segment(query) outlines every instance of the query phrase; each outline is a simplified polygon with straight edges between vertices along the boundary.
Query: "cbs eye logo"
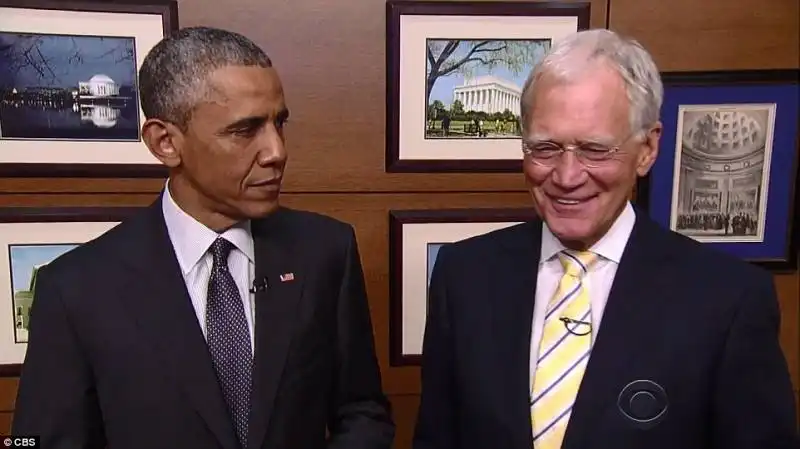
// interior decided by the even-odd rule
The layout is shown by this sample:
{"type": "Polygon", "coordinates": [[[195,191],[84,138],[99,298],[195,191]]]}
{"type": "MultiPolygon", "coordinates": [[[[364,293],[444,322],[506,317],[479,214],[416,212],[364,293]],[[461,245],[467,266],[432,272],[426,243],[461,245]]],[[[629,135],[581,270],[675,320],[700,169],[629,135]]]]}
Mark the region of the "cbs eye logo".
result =
{"type": "Polygon", "coordinates": [[[38,446],[37,438],[31,437],[17,437],[15,438],[7,437],[3,439],[3,443],[5,447],[14,448],[37,448],[38,446]]]}

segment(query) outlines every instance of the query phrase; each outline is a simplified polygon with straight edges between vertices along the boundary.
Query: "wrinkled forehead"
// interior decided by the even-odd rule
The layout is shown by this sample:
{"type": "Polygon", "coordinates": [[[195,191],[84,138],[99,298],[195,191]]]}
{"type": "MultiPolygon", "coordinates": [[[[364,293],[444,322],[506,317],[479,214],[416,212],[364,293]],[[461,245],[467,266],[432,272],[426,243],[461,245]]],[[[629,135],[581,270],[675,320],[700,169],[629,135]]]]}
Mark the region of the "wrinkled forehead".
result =
{"type": "Polygon", "coordinates": [[[590,141],[612,143],[623,137],[630,130],[629,105],[624,84],[619,76],[613,72],[596,71],[581,77],[565,80],[543,78],[532,93],[525,138],[531,140],[590,141]]]}
{"type": "Polygon", "coordinates": [[[260,100],[283,101],[283,86],[277,71],[271,67],[249,66],[227,66],[216,69],[208,75],[205,83],[212,99],[217,102],[223,103],[233,101],[237,101],[257,96],[260,100]]]}
{"type": "Polygon", "coordinates": [[[205,88],[206,93],[197,108],[219,120],[234,120],[249,116],[260,117],[273,116],[286,109],[282,85],[277,73],[273,68],[256,67],[240,67],[226,67],[215,71],[208,77],[205,88]]]}

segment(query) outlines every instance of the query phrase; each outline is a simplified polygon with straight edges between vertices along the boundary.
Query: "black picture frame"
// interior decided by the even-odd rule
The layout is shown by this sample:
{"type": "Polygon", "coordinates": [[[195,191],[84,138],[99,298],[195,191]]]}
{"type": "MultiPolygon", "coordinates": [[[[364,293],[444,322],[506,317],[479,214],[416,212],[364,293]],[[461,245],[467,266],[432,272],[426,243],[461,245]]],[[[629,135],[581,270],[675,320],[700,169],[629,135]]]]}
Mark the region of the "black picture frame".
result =
{"type": "MultiPolygon", "coordinates": [[[[59,255],[72,249],[53,247],[63,245],[73,246],[82,244],[101,235],[112,227],[142,210],[145,207],[133,206],[115,206],[113,207],[12,207],[0,208],[0,321],[0,333],[4,336],[0,343],[0,377],[16,377],[20,375],[25,352],[27,348],[27,337],[21,336],[28,331],[18,328],[25,325],[33,299],[33,288],[23,292],[14,289],[15,264],[12,249],[28,253],[17,252],[23,265],[31,262],[30,283],[38,266],[31,261],[59,255]],[[27,298],[19,298],[24,293],[28,293],[27,298]],[[9,335],[13,336],[13,341],[8,341],[9,335]],[[17,304],[24,300],[27,304],[17,304]]],[[[26,273],[24,269],[19,268],[18,273],[26,273]]]]}
{"type": "MultiPolygon", "coordinates": [[[[480,39],[499,42],[507,42],[515,40],[548,39],[527,30],[526,37],[520,37],[520,31],[495,22],[511,18],[515,19],[527,17],[531,19],[525,30],[535,29],[536,21],[559,20],[569,16],[575,19],[575,27],[558,33],[573,32],[589,28],[591,7],[589,2],[510,2],[455,1],[451,2],[388,0],[386,10],[386,137],[385,171],[399,173],[507,173],[520,172],[522,165],[521,139],[513,136],[512,126],[519,130],[518,120],[503,121],[502,134],[495,127],[496,136],[505,136],[510,133],[509,137],[450,139],[427,139],[428,118],[426,85],[435,83],[427,80],[428,68],[409,67],[409,62],[414,57],[408,57],[400,22],[415,15],[446,20],[468,20],[479,17],[482,27],[496,27],[501,35],[488,38],[475,31],[474,38],[458,36],[444,36],[443,32],[431,30],[421,47],[426,48],[428,39],[480,39]],[[431,158],[405,155],[406,150],[425,154],[425,148],[434,148],[451,154],[431,158]],[[420,71],[419,82],[411,82],[413,77],[403,75],[420,71]],[[426,98],[417,102],[415,92],[426,98]],[[407,118],[401,116],[401,109],[408,111],[407,118]]],[[[499,82],[487,96],[495,96],[501,102],[499,108],[509,105],[512,111],[520,106],[510,100],[521,93],[503,79],[499,82]]],[[[480,123],[474,127],[465,123],[461,125],[466,136],[468,125],[470,130],[484,129],[480,123]]],[[[419,49],[419,37],[412,33],[413,48],[419,49]]],[[[529,73],[520,73],[523,80],[529,73]]]]}
{"type": "MultiPolygon", "coordinates": [[[[155,159],[151,162],[128,162],[109,160],[81,160],[79,147],[87,142],[67,139],[21,139],[13,138],[6,140],[0,138],[0,152],[11,143],[24,146],[13,151],[20,155],[47,145],[66,145],[70,152],[75,152],[75,159],[67,161],[48,161],[47,156],[38,157],[33,160],[26,160],[21,156],[8,160],[0,156],[0,176],[9,178],[32,177],[59,178],[63,177],[82,178],[167,178],[167,169],[155,159]]],[[[96,13],[125,15],[160,15],[161,28],[159,36],[146,36],[150,44],[178,30],[178,5],[176,0],[116,0],[112,1],[94,0],[0,0],[0,9],[18,10],[20,15],[27,11],[47,11],[55,14],[64,11],[92,14],[96,13]]],[[[0,33],[7,32],[42,34],[93,35],[78,18],[73,26],[66,26],[64,19],[53,16],[53,23],[58,22],[60,28],[70,28],[69,32],[58,32],[47,30],[22,29],[18,26],[13,30],[0,29],[0,33]]],[[[122,141],[108,141],[98,140],[89,143],[98,145],[98,153],[106,145],[117,146],[126,145],[126,152],[140,147],[144,155],[148,151],[141,138],[139,125],[138,142],[134,140],[122,141]]],[[[136,72],[140,66],[139,62],[149,50],[138,45],[142,37],[133,35],[136,45],[134,53],[136,72]]],[[[141,110],[138,100],[138,72],[133,87],[135,91],[134,99],[137,113],[141,110]]],[[[116,30],[113,36],[124,35],[129,37],[125,31],[116,30]]],[[[0,104],[4,95],[0,85],[0,104]]],[[[56,153],[63,153],[60,148],[56,153]]]]}
{"type": "Polygon", "coordinates": [[[424,335],[424,322],[427,315],[427,285],[439,246],[504,227],[536,219],[537,215],[533,208],[459,208],[453,209],[389,210],[389,312],[390,366],[420,366],[422,342],[424,335]],[[422,225],[428,229],[411,229],[414,225],[422,225]],[[414,258],[410,261],[404,256],[409,252],[414,258]]]}
{"type": "MultiPolygon", "coordinates": [[[[662,109],[664,128],[658,157],[649,174],[637,183],[636,203],[661,225],[674,231],[678,204],[689,204],[695,209],[694,199],[706,195],[715,199],[708,204],[712,208],[719,208],[720,212],[710,211],[706,216],[721,216],[701,223],[730,220],[724,225],[702,225],[710,229],[686,232],[707,244],[775,273],[794,272],[798,267],[798,246],[800,227],[797,212],[800,208],[798,185],[800,178],[800,135],[798,131],[800,94],[800,69],[769,69],[762,70],[662,72],[664,86],[664,103],[662,109]],[[726,129],[729,125],[726,113],[734,112],[750,107],[766,118],[765,144],[752,156],[729,157],[724,154],[710,156],[706,153],[688,152],[688,156],[683,155],[687,137],[682,137],[680,151],[677,142],[678,131],[683,129],[681,114],[700,113],[710,121],[703,129],[726,129]],[[752,216],[738,206],[745,194],[750,195],[754,191],[758,219],[749,219],[755,225],[757,237],[726,235],[720,229],[733,231],[732,210],[736,210],[738,216],[752,216]],[[678,160],[681,172],[688,172],[704,183],[687,182],[691,189],[683,192],[675,177],[678,156],[689,161],[678,160]],[[756,187],[744,182],[745,177],[757,176],[759,180],[756,187]],[[718,113],[713,120],[705,111],[721,106],[718,113]]],[[[702,213],[689,211],[681,220],[687,220],[702,213]]],[[[714,144],[715,152],[727,145],[736,145],[730,142],[714,144]]],[[[697,121],[687,130],[697,136],[697,121]]]]}

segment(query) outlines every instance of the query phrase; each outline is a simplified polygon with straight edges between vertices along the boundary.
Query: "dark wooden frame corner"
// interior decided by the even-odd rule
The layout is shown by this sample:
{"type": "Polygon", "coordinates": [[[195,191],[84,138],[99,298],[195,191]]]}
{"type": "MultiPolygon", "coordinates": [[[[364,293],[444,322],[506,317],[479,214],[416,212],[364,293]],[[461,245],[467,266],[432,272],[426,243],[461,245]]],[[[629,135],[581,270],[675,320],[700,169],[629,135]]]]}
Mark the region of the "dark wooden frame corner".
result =
{"type": "Polygon", "coordinates": [[[590,24],[591,2],[554,2],[474,1],[428,1],[386,0],[386,96],[385,171],[393,173],[518,173],[522,167],[522,159],[434,159],[428,160],[400,159],[399,135],[400,67],[400,16],[405,15],[428,15],[433,16],[448,15],[471,16],[573,16],[578,18],[578,30],[587,29],[590,24]]]}
{"type": "MultiPolygon", "coordinates": [[[[109,178],[167,178],[168,170],[158,162],[150,164],[115,164],[93,163],[14,163],[0,163],[0,177],[14,178],[27,177],[40,177],[109,178]]],[[[179,29],[178,4],[176,0],[27,0],[0,0],[0,7],[27,9],[54,10],[130,14],[156,14],[161,16],[162,20],[164,36],[167,36],[179,29]]]]}
{"type": "MultiPolygon", "coordinates": [[[[141,206],[115,206],[111,207],[12,207],[0,208],[0,223],[48,223],[71,222],[119,222],[129,218],[145,208],[141,206]]],[[[23,363],[13,363],[11,364],[0,364],[0,377],[20,377],[23,363]]],[[[9,318],[0,313],[1,319],[9,318]]],[[[13,305],[13,296],[11,300],[13,305]]]]}
{"type": "Polygon", "coordinates": [[[503,222],[524,222],[534,220],[537,216],[533,208],[458,208],[454,209],[433,209],[389,210],[389,347],[390,366],[396,367],[409,366],[420,366],[422,359],[421,354],[403,354],[402,342],[403,338],[403,290],[404,274],[402,269],[403,261],[403,226],[407,224],[433,223],[480,223],[503,222]]]}
{"type": "MultiPolygon", "coordinates": [[[[701,86],[744,86],[756,84],[765,85],[800,83],[800,69],[754,69],[750,70],[689,71],[665,72],[661,74],[666,89],[670,87],[701,86]]],[[[793,273],[797,271],[800,260],[800,219],[797,214],[800,210],[800,126],[794,140],[795,156],[789,182],[792,190],[789,194],[787,219],[789,223],[787,230],[785,257],[774,259],[744,259],[745,261],[774,273],[793,273]]],[[[650,202],[652,169],[650,174],[637,180],[635,200],[637,206],[650,213],[650,202]]],[[[661,151],[669,151],[672,149],[665,148],[661,151]]]]}

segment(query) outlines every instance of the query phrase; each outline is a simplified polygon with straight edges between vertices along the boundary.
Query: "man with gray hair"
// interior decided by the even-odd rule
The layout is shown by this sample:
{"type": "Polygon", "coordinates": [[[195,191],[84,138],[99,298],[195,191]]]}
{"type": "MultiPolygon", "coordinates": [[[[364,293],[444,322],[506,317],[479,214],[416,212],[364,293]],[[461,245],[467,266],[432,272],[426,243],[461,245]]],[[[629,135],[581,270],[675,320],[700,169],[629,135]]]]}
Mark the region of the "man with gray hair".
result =
{"type": "Polygon", "coordinates": [[[662,127],[659,114],[664,93],[657,67],[649,54],[636,42],[604,29],[581,31],[559,41],[529,75],[521,99],[523,170],[538,219],[441,247],[432,275],[423,350],[421,399],[413,449],[787,449],[800,447],[792,385],[779,340],[779,308],[771,274],[659,226],[628,201],[638,177],[646,176],[657,156],[662,127]]]}
{"type": "Polygon", "coordinates": [[[270,59],[258,46],[240,34],[206,27],[185,28],[159,42],[147,55],[139,72],[141,104],[146,120],[141,133],[149,151],[169,169],[169,178],[159,198],[141,213],[40,269],[31,314],[30,337],[21,377],[12,428],[15,435],[40,435],[41,447],[51,449],[324,449],[389,449],[395,430],[382,388],[358,247],[352,226],[322,215],[281,207],[278,197],[287,159],[284,132],[289,114],[280,79],[270,59]]]}

